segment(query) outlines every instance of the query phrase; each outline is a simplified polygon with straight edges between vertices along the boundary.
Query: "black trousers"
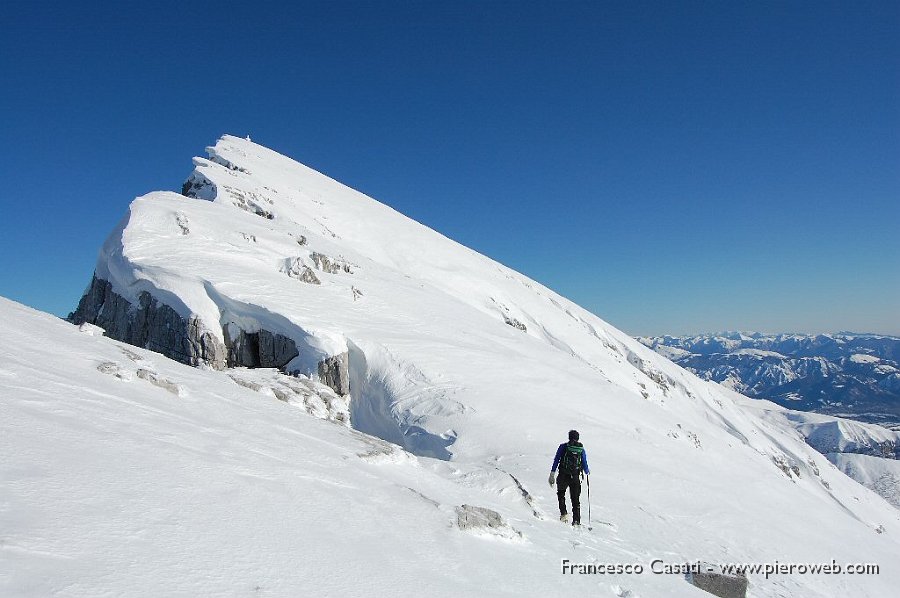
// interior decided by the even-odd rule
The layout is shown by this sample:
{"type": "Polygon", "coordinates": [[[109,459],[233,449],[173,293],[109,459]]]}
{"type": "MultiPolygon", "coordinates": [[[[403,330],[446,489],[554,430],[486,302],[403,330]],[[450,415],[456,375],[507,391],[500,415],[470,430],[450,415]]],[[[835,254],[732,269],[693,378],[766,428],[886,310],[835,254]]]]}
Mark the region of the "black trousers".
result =
{"type": "Polygon", "coordinates": [[[579,477],[573,477],[565,473],[559,473],[557,479],[557,492],[560,514],[564,516],[567,512],[565,496],[566,490],[569,490],[572,505],[573,523],[580,523],[580,504],[581,482],[579,477]]]}

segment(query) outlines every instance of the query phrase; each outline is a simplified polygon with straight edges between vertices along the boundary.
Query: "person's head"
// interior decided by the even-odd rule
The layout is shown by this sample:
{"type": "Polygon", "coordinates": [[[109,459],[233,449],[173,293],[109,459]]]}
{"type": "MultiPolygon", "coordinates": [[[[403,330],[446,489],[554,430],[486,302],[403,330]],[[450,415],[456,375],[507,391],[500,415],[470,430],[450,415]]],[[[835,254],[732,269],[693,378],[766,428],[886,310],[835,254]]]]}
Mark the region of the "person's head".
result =
{"type": "Polygon", "coordinates": [[[568,437],[569,441],[576,442],[579,440],[579,432],[576,430],[570,430],[568,433],[568,437]]]}

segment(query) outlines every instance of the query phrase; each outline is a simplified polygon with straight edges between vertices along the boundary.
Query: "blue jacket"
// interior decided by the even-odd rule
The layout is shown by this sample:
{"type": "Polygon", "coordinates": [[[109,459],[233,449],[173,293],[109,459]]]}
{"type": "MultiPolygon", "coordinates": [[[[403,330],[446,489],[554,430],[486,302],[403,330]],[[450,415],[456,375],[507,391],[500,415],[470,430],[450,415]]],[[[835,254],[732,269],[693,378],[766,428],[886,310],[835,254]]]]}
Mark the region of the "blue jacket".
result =
{"type": "MultiPolygon", "coordinates": [[[[551,472],[555,472],[557,469],[560,461],[566,449],[568,442],[560,444],[555,456],[551,470],[551,472]]],[[[582,466],[583,470],[586,475],[590,474],[586,449],[583,449],[582,454],[582,466]]]]}

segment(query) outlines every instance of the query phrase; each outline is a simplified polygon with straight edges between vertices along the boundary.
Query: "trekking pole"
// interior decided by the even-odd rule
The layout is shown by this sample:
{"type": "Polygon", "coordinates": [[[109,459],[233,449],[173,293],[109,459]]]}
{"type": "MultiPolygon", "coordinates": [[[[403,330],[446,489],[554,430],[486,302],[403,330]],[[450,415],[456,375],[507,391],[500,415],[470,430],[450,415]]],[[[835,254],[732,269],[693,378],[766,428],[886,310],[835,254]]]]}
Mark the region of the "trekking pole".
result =
{"type": "Polygon", "coordinates": [[[588,521],[588,530],[590,531],[592,530],[591,515],[590,487],[590,478],[589,473],[586,477],[587,482],[588,506],[588,514],[589,512],[588,521]]]}

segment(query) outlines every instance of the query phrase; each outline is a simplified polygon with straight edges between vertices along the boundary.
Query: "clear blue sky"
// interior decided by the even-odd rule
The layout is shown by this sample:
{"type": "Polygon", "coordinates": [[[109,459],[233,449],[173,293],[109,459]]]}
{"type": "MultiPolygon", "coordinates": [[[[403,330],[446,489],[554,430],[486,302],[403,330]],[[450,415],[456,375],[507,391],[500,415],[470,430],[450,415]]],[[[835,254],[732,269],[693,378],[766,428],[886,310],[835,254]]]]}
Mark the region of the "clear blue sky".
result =
{"type": "Polygon", "coordinates": [[[0,294],[60,315],[74,308],[92,273],[98,249],[134,197],[158,189],[178,190],[191,169],[190,160],[224,133],[245,136],[299,160],[540,281],[631,334],[689,333],[729,329],[814,332],[848,330],[900,333],[900,5],[893,2],[430,2],[6,3],[0,23],[0,198],[2,202],[0,294]]]}

